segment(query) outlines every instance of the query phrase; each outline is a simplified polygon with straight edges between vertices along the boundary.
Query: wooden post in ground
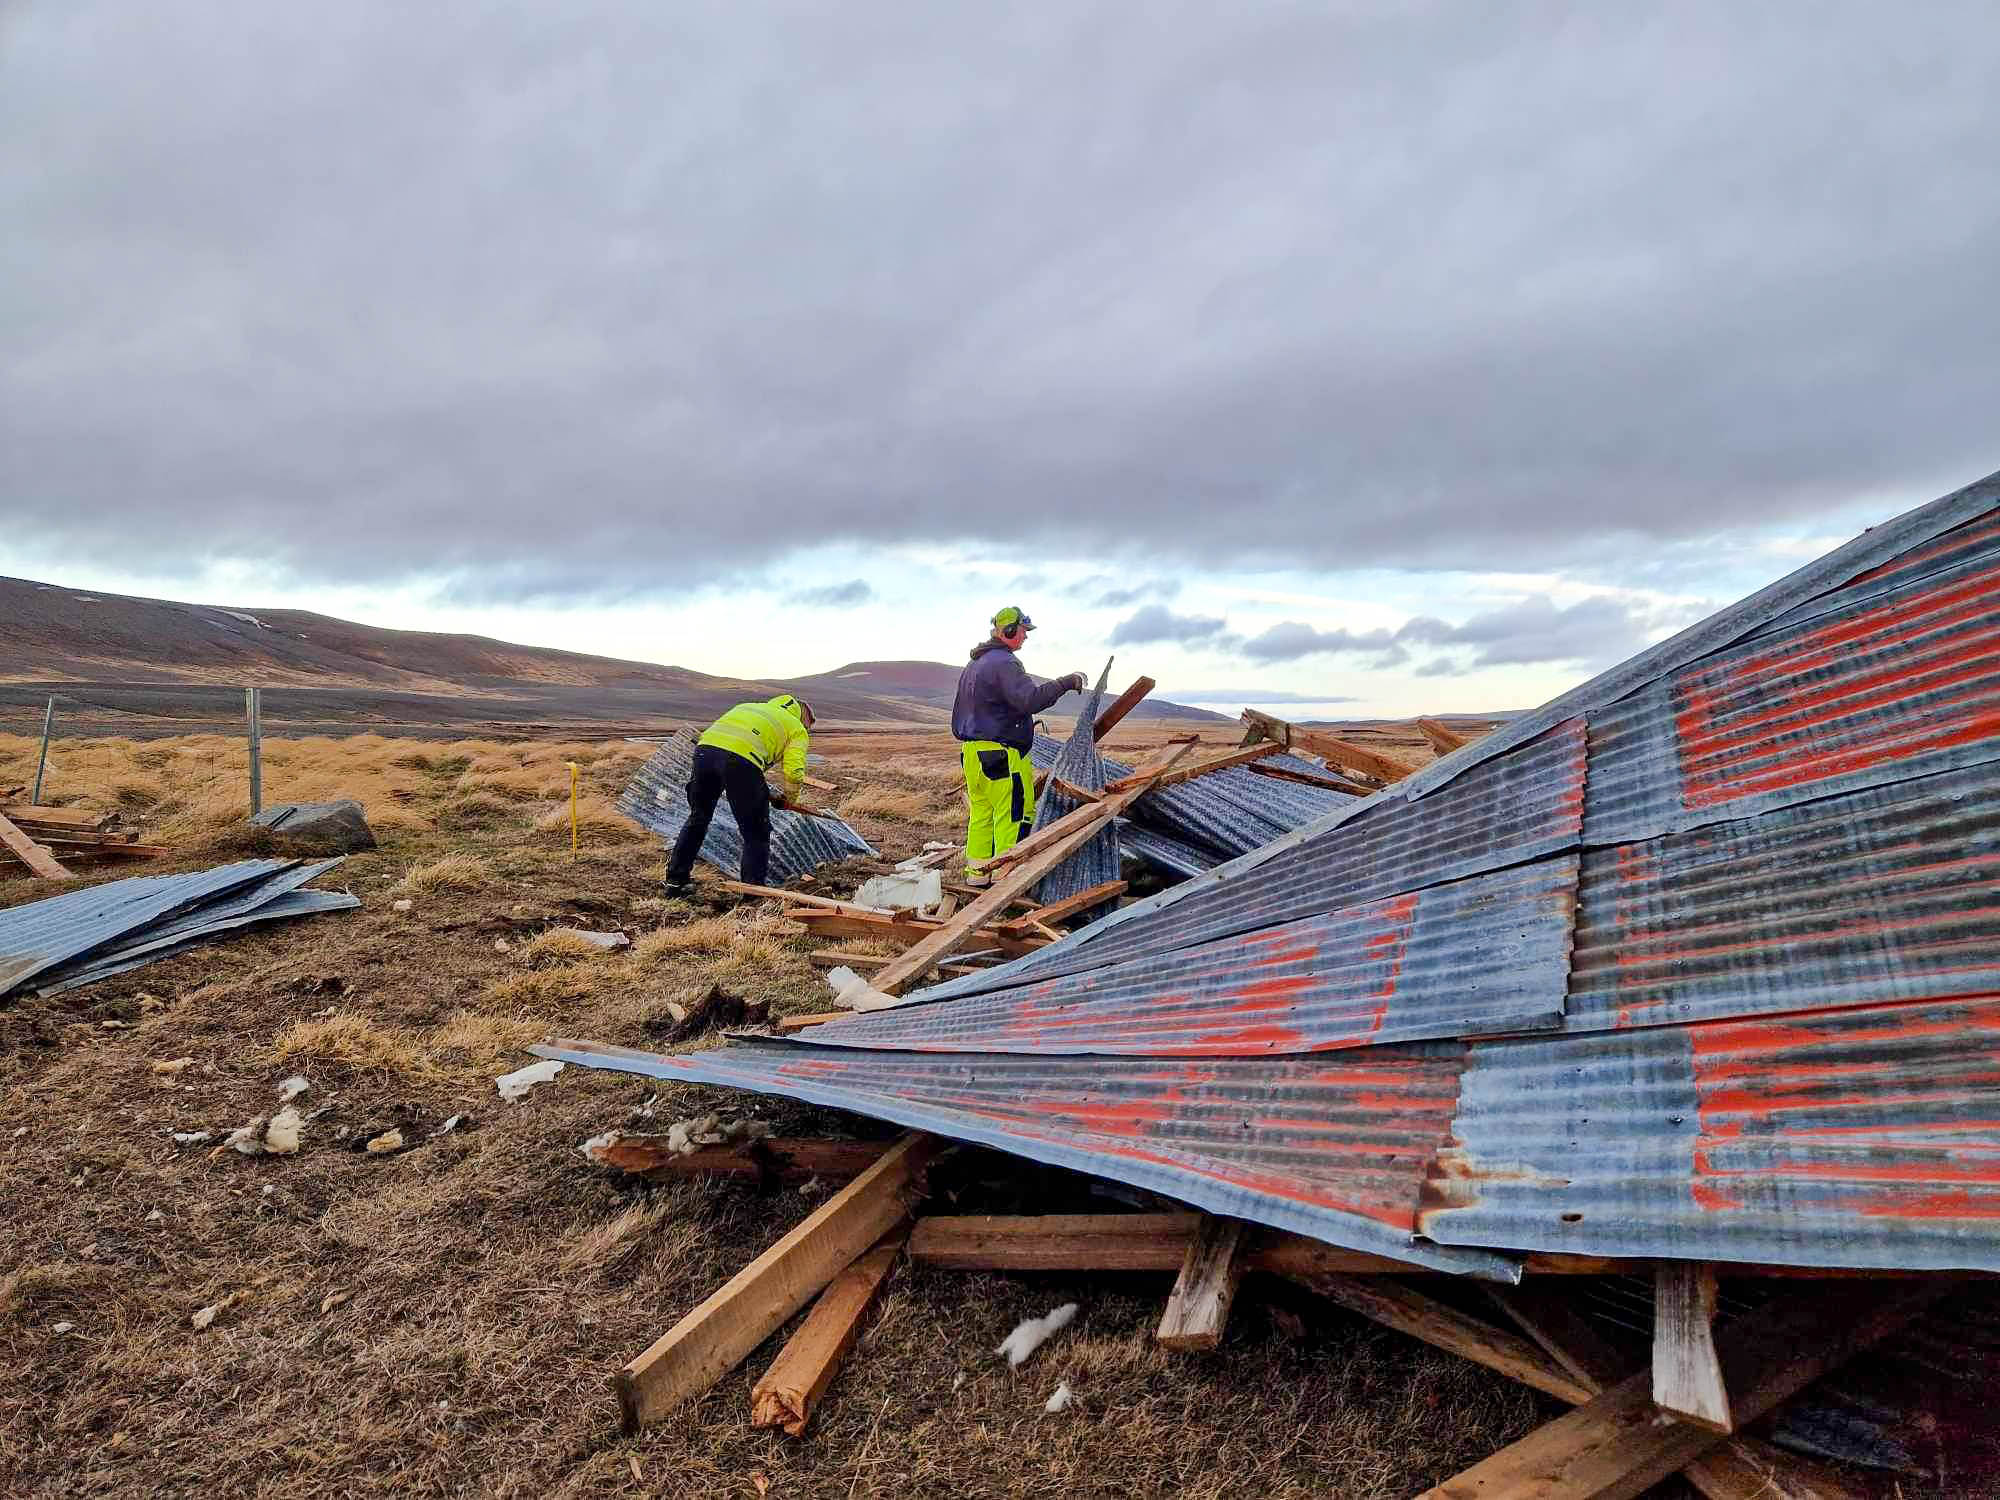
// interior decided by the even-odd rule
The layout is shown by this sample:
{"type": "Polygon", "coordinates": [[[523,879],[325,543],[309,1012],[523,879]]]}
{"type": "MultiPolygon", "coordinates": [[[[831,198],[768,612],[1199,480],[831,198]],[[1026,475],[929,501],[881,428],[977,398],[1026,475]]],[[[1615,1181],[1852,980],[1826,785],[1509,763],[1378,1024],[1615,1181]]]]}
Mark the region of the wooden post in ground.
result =
{"type": "Polygon", "coordinates": [[[859,1256],[909,1216],[911,1196],[918,1194],[924,1170],[948,1144],[928,1135],[910,1134],[693,1310],[674,1327],[612,1378],[626,1431],[634,1431],[713,1386],[859,1256]]]}
{"type": "Polygon", "coordinates": [[[250,816],[254,819],[262,810],[261,747],[261,712],[260,689],[246,686],[245,697],[249,746],[250,816]]]}
{"type": "Polygon", "coordinates": [[[41,801],[51,733],[55,697],[52,693],[47,701],[37,769],[30,801],[32,805],[39,805],[41,801]]]}

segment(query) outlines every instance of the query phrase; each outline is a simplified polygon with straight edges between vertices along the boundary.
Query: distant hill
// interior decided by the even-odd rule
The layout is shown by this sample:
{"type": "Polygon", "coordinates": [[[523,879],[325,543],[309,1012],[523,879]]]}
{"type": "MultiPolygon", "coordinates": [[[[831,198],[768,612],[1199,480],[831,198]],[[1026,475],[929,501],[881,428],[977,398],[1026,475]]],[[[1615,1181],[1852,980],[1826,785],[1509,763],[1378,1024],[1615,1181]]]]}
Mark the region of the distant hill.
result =
{"type": "MultiPolygon", "coordinates": [[[[676,667],[510,643],[474,635],[395,630],[285,608],[220,606],[97,593],[30,580],[0,578],[0,722],[21,728],[50,691],[59,692],[64,723],[98,732],[152,732],[238,718],[242,686],[263,687],[265,717],[272,726],[513,732],[562,727],[602,732],[648,732],[713,716],[737,701],[794,686],[828,723],[935,725],[947,715],[957,668],[934,663],[862,663],[786,683],[716,676],[676,667]]],[[[1196,716],[1202,711],[1151,704],[1152,715],[1196,716]]]]}
{"type": "MultiPolygon", "coordinates": [[[[788,680],[785,684],[818,706],[830,694],[864,693],[910,702],[949,714],[963,663],[957,665],[915,660],[854,662],[824,673],[788,680]]],[[[1204,709],[1149,697],[1130,716],[1135,719],[1178,719],[1214,722],[1234,722],[1232,717],[1204,709]]],[[[1072,715],[1081,707],[1082,695],[1069,694],[1049,711],[1058,715],[1072,715]]],[[[1114,680],[1107,693],[1122,690],[1128,680],[1114,680]]]]}

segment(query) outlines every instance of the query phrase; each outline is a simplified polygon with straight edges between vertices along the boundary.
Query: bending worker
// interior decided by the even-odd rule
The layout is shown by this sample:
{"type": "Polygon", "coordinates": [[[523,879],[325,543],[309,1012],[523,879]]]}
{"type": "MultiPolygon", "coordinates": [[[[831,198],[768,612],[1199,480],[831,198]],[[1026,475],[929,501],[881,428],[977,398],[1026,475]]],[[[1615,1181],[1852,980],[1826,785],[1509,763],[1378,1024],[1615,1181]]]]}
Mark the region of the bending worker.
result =
{"type": "Polygon", "coordinates": [[[1034,735],[1033,716],[1051,707],[1066,691],[1081,690],[1086,680],[1082,672],[1039,684],[1029,677],[1016,657],[1034,624],[1018,607],[1008,606],[993,616],[990,637],[973,648],[958,683],[952,717],[953,735],[962,742],[962,764],[968,803],[968,827],[965,848],[967,882],[986,885],[991,879],[976,863],[1013,847],[1031,827],[1035,807],[1033,770],[1029,757],[1034,735]]]}
{"type": "Polygon", "coordinates": [[[783,806],[800,807],[813,714],[808,704],[790,694],[780,694],[766,701],[739,703],[715,721],[699,740],[687,789],[688,817],[676,840],[666,874],[668,893],[686,892],[718,800],[725,796],[743,840],[740,874],[743,883],[765,885],[768,871],[771,796],[764,778],[772,764],[781,764],[785,783],[783,806]]]}

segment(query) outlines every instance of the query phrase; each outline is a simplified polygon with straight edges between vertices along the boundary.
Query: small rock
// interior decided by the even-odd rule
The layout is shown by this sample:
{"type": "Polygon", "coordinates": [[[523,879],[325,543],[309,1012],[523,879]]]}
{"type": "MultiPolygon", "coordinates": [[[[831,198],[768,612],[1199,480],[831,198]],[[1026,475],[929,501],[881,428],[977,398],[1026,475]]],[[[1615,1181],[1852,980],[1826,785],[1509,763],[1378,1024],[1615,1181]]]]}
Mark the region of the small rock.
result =
{"type": "Polygon", "coordinates": [[[162,1223],[166,1220],[164,1213],[161,1209],[155,1208],[146,1215],[145,1222],[150,1223],[162,1223]]]}
{"type": "Polygon", "coordinates": [[[173,1078],[192,1064],[194,1060],[189,1056],[175,1059],[154,1062],[151,1066],[152,1073],[167,1078],[173,1078]]]}
{"type": "Polygon", "coordinates": [[[403,1149],[404,1139],[400,1129],[392,1129],[369,1140],[366,1144],[365,1150],[371,1154],[386,1154],[403,1149]]]}
{"type": "Polygon", "coordinates": [[[27,1125],[15,1128],[12,1139],[20,1139],[26,1136],[29,1132],[27,1125]]]}
{"type": "Polygon", "coordinates": [[[51,1332],[57,1335],[67,1334],[73,1330],[75,1326],[71,1321],[61,1321],[52,1325],[51,1332]]]}
{"type": "Polygon", "coordinates": [[[319,1310],[322,1315],[345,1303],[351,1299],[354,1294],[350,1291],[341,1291],[329,1295],[322,1300],[319,1310]]]}
{"type": "Polygon", "coordinates": [[[206,1130],[169,1132],[175,1143],[182,1145],[191,1145],[205,1142],[213,1138],[213,1132],[206,1130]]]}
{"type": "Polygon", "coordinates": [[[361,804],[351,798],[328,802],[279,805],[265,809],[250,822],[275,834],[286,845],[319,853],[346,853],[378,847],[376,838],[368,824],[361,804]]]}
{"type": "Polygon", "coordinates": [[[506,953],[511,951],[510,945],[505,938],[495,938],[493,944],[494,950],[499,953],[506,953]]]}
{"type": "Polygon", "coordinates": [[[278,1098],[281,1103],[287,1103],[307,1091],[310,1086],[309,1080],[301,1075],[293,1075],[282,1081],[278,1087],[278,1098]]]}
{"type": "Polygon", "coordinates": [[[407,913],[412,910],[414,904],[411,899],[406,898],[394,901],[391,908],[395,913],[407,913]]]}

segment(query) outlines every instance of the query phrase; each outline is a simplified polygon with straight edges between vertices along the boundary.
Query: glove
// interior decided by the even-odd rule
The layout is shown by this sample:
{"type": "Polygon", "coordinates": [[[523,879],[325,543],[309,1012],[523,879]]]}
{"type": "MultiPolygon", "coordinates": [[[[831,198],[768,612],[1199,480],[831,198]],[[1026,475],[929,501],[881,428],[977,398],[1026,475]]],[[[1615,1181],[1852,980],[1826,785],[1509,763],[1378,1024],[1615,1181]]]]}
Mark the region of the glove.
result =
{"type": "Polygon", "coordinates": [[[1065,680],[1071,691],[1081,692],[1085,690],[1087,683],[1087,676],[1082,672],[1072,672],[1065,680]]]}

